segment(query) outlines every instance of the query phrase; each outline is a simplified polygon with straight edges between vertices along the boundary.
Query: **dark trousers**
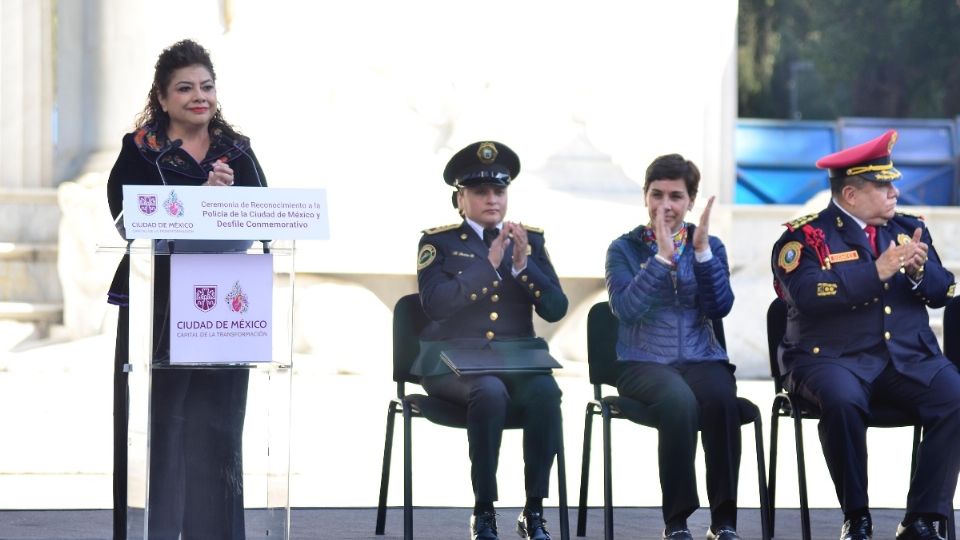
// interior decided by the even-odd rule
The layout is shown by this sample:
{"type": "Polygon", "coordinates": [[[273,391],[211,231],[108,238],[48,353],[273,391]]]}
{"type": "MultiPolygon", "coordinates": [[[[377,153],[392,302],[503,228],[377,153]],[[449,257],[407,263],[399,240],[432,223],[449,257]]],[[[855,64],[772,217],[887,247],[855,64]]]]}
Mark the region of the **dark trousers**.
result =
{"type": "Polygon", "coordinates": [[[699,507],[695,469],[697,434],[700,429],[705,454],[708,498],[713,513],[723,505],[735,512],[741,451],[740,418],[736,392],[736,382],[729,364],[725,362],[703,362],[668,364],[648,362],[628,362],[618,378],[617,387],[620,394],[651,406],[656,417],[659,436],[658,452],[660,481],[663,496],[662,509],[665,522],[686,518],[699,507]]]}
{"type": "Polygon", "coordinates": [[[150,422],[149,535],[151,539],[242,539],[245,535],[243,492],[242,438],[249,373],[247,369],[218,368],[214,369],[154,369],[152,379],[151,414],[150,422]]]}
{"type": "Polygon", "coordinates": [[[955,366],[947,366],[932,379],[930,387],[901,375],[889,361],[882,373],[872,382],[863,381],[841,365],[824,363],[792,368],[787,381],[788,389],[820,408],[819,435],[826,461],[843,511],[850,512],[869,507],[867,488],[867,451],[866,440],[867,418],[871,403],[887,403],[915,414],[923,426],[923,436],[918,455],[917,470],[913,473],[907,498],[907,512],[930,513],[945,516],[950,512],[960,470],[960,377],[955,366]]]}
{"type": "Polygon", "coordinates": [[[561,416],[560,411],[561,392],[552,375],[544,374],[481,375],[459,377],[453,373],[423,378],[422,385],[429,395],[467,406],[467,432],[471,465],[471,476],[476,502],[490,502],[498,500],[496,475],[503,429],[510,423],[519,422],[523,430],[523,452],[526,496],[544,498],[548,495],[549,477],[555,455],[558,449],[561,416]]]}

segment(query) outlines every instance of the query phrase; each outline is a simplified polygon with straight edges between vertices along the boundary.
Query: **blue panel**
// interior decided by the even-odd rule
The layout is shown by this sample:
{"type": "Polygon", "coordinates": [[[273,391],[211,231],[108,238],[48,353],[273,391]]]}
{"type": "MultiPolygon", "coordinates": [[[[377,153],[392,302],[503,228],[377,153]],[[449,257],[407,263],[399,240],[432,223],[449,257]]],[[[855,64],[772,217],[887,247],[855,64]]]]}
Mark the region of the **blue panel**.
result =
{"type": "Polygon", "coordinates": [[[734,196],[735,202],[741,204],[803,204],[811,197],[828,186],[827,173],[814,166],[817,159],[834,151],[836,147],[835,129],[833,123],[752,120],[742,119],[737,124],[735,147],[738,170],[736,190],[734,196]]]}

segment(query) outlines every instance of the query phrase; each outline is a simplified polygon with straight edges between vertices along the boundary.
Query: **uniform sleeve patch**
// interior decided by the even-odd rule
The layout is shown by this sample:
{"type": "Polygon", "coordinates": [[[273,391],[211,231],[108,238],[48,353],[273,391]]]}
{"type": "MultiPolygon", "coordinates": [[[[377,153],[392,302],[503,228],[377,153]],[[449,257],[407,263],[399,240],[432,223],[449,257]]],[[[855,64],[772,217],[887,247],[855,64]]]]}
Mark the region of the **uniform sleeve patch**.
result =
{"type": "Polygon", "coordinates": [[[778,258],[778,265],[787,273],[789,273],[796,269],[799,264],[803,247],[799,241],[790,241],[781,248],[778,258]]]}
{"type": "Polygon", "coordinates": [[[419,271],[427,267],[435,260],[437,252],[435,247],[430,244],[424,244],[420,250],[417,259],[417,270],[419,271]]]}
{"type": "Polygon", "coordinates": [[[821,297],[830,296],[835,296],[837,293],[837,284],[833,283],[817,283],[817,288],[816,292],[817,296],[821,297]]]}

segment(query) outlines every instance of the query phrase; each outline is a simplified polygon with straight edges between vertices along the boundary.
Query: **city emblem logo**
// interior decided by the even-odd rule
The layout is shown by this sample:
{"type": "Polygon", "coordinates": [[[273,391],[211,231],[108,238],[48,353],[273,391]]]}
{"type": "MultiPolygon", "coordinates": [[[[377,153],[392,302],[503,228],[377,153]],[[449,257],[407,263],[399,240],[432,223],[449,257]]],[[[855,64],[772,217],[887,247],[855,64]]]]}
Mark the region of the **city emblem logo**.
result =
{"type": "Polygon", "coordinates": [[[235,282],[231,291],[226,295],[225,299],[230,310],[236,313],[245,313],[249,307],[249,302],[248,295],[244,293],[238,281],[235,282]]]}
{"type": "Polygon", "coordinates": [[[184,209],[183,204],[177,197],[175,191],[171,191],[169,195],[164,203],[164,207],[170,216],[179,217],[184,216],[184,209]]]}
{"type": "Polygon", "coordinates": [[[217,302],[217,285],[194,285],[194,297],[195,305],[201,312],[208,312],[216,306],[217,302]]]}
{"type": "Polygon", "coordinates": [[[157,208],[157,196],[154,194],[138,194],[139,209],[143,214],[148,215],[154,214],[157,208]]]}

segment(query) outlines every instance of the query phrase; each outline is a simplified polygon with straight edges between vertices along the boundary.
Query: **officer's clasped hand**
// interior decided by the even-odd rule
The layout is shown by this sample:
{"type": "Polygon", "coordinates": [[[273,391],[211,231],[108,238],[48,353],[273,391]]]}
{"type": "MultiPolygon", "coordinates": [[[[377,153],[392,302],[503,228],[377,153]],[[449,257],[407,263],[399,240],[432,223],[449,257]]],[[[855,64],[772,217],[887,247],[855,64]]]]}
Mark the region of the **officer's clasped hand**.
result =
{"type": "Polygon", "coordinates": [[[887,281],[899,272],[908,274],[916,279],[922,273],[922,269],[927,259],[928,245],[920,241],[922,230],[918,227],[914,232],[911,241],[898,245],[892,240],[888,247],[878,258],[876,262],[879,278],[883,281],[887,281]]]}

